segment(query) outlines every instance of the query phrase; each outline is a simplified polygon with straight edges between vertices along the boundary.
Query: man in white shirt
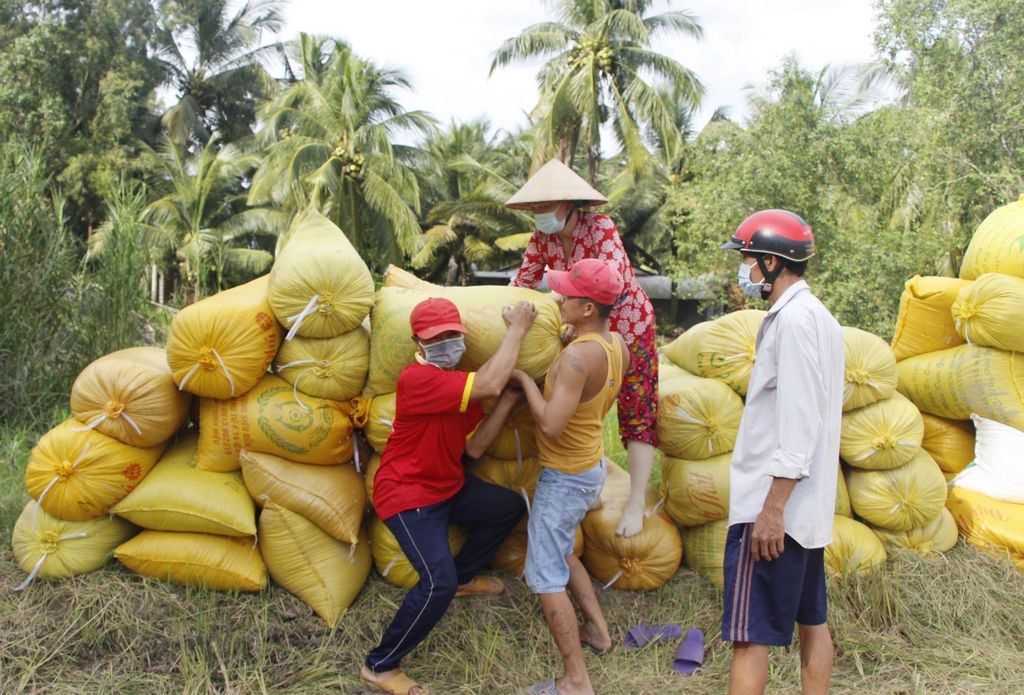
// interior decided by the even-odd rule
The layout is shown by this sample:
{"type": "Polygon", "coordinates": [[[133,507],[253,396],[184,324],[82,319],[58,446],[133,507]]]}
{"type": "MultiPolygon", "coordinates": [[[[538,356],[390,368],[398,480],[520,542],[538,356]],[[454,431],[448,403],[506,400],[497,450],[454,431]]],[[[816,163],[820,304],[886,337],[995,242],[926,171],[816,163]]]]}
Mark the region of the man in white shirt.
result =
{"type": "Polygon", "coordinates": [[[814,237],[808,224],[799,216],[783,210],[766,210],[747,217],[723,248],[742,252],[738,283],[746,295],[766,299],[771,307],[761,326],[742,419],[730,466],[730,514],[724,566],[725,590],[721,638],[734,642],[729,695],[763,694],[768,678],[769,647],[790,645],[795,623],[799,633],[802,690],[805,695],[827,693],[833,658],[833,647],[828,627],[823,547],[831,542],[837,480],[845,362],[844,339],[838,322],[811,292],[803,276],[809,258],[814,255],[814,237]]]}

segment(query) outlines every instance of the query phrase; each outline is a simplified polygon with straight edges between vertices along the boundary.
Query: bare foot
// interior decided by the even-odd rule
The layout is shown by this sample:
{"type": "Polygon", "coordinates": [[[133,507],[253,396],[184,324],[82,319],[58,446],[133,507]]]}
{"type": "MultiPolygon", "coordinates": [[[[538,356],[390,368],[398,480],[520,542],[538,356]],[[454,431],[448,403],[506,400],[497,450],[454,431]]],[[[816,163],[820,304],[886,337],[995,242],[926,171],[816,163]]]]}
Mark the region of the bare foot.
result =
{"type": "Polygon", "coordinates": [[[581,642],[585,642],[591,645],[595,649],[602,651],[612,648],[612,640],[606,629],[604,630],[599,629],[594,623],[585,621],[579,625],[579,630],[581,642]]]}

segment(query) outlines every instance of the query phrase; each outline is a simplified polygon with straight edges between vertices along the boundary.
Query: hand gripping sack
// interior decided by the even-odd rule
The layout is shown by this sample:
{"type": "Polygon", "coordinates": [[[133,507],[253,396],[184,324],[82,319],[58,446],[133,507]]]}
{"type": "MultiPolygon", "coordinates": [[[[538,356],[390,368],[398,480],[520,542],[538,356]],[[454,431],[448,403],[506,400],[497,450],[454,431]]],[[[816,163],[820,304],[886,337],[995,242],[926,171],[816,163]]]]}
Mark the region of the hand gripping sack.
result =
{"type": "Polygon", "coordinates": [[[899,390],[923,411],[942,417],[957,420],[968,420],[972,412],[1024,431],[1024,353],[1013,353],[987,347],[962,345],[951,349],[910,358],[898,364],[899,390]]]}
{"type": "Polygon", "coordinates": [[[1024,198],[998,208],[986,217],[975,232],[965,252],[960,271],[961,279],[973,280],[986,273],[996,272],[1024,278],[1024,198]]]}
{"type": "Polygon", "coordinates": [[[890,397],[896,389],[897,383],[896,361],[892,350],[881,338],[862,330],[850,327],[842,327],[845,344],[845,381],[843,411],[850,411],[890,397]]]}
{"type": "Polygon", "coordinates": [[[720,589],[724,587],[724,554],[729,524],[727,518],[696,526],[681,528],[682,540],[685,548],[683,564],[696,572],[720,589]]]}
{"type": "Polygon", "coordinates": [[[721,519],[727,519],[729,510],[729,484],[731,452],[704,460],[694,461],[663,456],[661,460],[661,482],[665,503],[665,512],[677,523],[684,526],[694,526],[721,519]]]}
{"type": "Polygon", "coordinates": [[[363,478],[350,463],[333,466],[326,466],[296,463],[277,456],[242,450],[240,454],[240,463],[246,487],[254,500],[263,507],[268,500],[306,518],[332,537],[345,543],[356,543],[362,530],[364,513],[366,508],[366,495],[363,478]]]}
{"type": "MultiPolygon", "coordinates": [[[[381,519],[373,515],[370,521],[370,547],[376,569],[386,581],[401,588],[409,589],[416,585],[419,580],[419,574],[406,557],[393,533],[381,519]]],[[[457,525],[449,524],[449,546],[453,556],[457,555],[468,538],[467,532],[457,525]]]]}
{"type": "Polygon", "coordinates": [[[71,390],[71,413],[86,427],[96,430],[130,445],[145,448],[165,442],[179,429],[188,414],[192,395],[178,390],[168,366],[165,349],[153,347],[139,347],[116,351],[93,362],[80,373],[71,390]]]}
{"type": "Polygon", "coordinates": [[[353,426],[349,416],[351,408],[348,404],[312,397],[305,398],[302,403],[295,401],[292,387],[280,378],[267,374],[253,390],[240,397],[229,400],[202,399],[200,403],[200,436],[197,463],[201,468],[218,471],[230,471],[239,469],[239,452],[243,450],[272,454],[296,462],[323,465],[336,465],[350,461],[353,456],[353,426]]]}
{"type": "MultiPolygon", "coordinates": [[[[524,516],[518,525],[509,535],[490,560],[489,566],[502,570],[518,577],[523,577],[525,572],[525,562],[528,543],[528,516],[524,516]]],[[[584,549],[584,538],[581,528],[577,527],[574,541],[573,554],[577,557],[581,557],[584,549]]]]}
{"type": "Polygon", "coordinates": [[[112,508],[112,512],[143,528],[154,530],[208,533],[229,536],[253,536],[256,532],[256,520],[255,507],[239,473],[207,471],[197,467],[195,462],[198,436],[193,433],[187,433],[171,446],[151,471],[134,490],[112,508]]]}
{"type": "Polygon", "coordinates": [[[915,405],[898,393],[894,393],[891,397],[843,414],[840,442],[840,455],[845,462],[857,468],[872,470],[886,470],[896,468],[908,462],[920,448],[923,438],[924,426],[920,413],[915,405]]]}
{"type": "Polygon", "coordinates": [[[896,469],[881,471],[849,469],[847,473],[847,485],[853,510],[857,515],[874,526],[892,531],[907,531],[924,526],[935,518],[942,509],[946,496],[946,483],[941,471],[926,452],[920,449],[911,461],[896,469]]]}
{"type": "Polygon", "coordinates": [[[153,467],[164,450],[164,445],[142,449],[124,444],[116,439],[92,430],[80,431],[81,423],[74,419],[69,419],[44,435],[32,450],[25,472],[25,484],[28,492],[51,516],[70,521],[84,521],[106,515],[112,507],[134,489],[153,467]]]}
{"type": "Polygon", "coordinates": [[[273,364],[275,372],[293,386],[297,400],[300,393],[337,401],[348,401],[361,393],[365,383],[368,369],[370,341],[368,331],[361,325],[352,330],[334,337],[326,338],[311,338],[297,337],[282,344],[273,364]]]}
{"type": "Polygon", "coordinates": [[[271,578],[278,584],[296,596],[316,612],[330,628],[334,627],[361,590],[369,574],[372,563],[368,540],[365,532],[361,532],[354,546],[338,540],[301,515],[268,501],[262,511],[259,524],[259,547],[271,578]]]}
{"type": "Polygon", "coordinates": [[[924,426],[924,437],[921,445],[932,457],[944,473],[957,474],[974,460],[975,440],[975,432],[971,422],[951,420],[926,413],[921,413],[924,426]]]}
{"type": "Polygon", "coordinates": [[[888,549],[903,549],[912,550],[924,556],[934,552],[941,553],[947,552],[955,546],[958,536],[958,531],[954,518],[948,509],[943,508],[939,515],[933,520],[921,528],[908,531],[890,531],[882,529],[875,529],[875,533],[888,549]]]}
{"type": "Polygon", "coordinates": [[[964,343],[963,339],[957,331],[951,312],[952,307],[961,289],[969,285],[971,281],[944,277],[924,277],[917,275],[906,282],[900,301],[899,313],[891,346],[896,360],[899,361],[915,355],[946,349],[964,343]]]}
{"type": "Polygon", "coordinates": [[[382,454],[393,429],[395,416],[396,398],[396,393],[388,393],[368,398],[358,398],[353,400],[353,413],[352,418],[355,426],[362,429],[367,440],[373,449],[378,455],[382,454]]]}
{"type": "Polygon", "coordinates": [[[1016,504],[1024,504],[1024,462],[1020,459],[1024,448],[1024,432],[995,421],[976,415],[971,416],[976,427],[977,437],[974,461],[956,476],[950,483],[960,488],[975,491],[995,499],[1016,504]]]}
{"type": "MultiPolygon", "coordinates": [[[[960,291],[951,309],[957,332],[966,342],[980,346],[988,346],[1010,351],[1024,351],[1024,331],[1020,330],[1024,322],[1024,279],[998,273],[986,273],[960,291]]],[[[1022,227],[1022,239],[1024,239],[1024,227],[1022,227]]]]}
{"type": "Polygon", "coordinates": [[[455,304],[468,331],[465,340],[467,351],[457,368],[469,371],[477,369],[497,351],[506,333],[506,328],[502,315],[502,308],[522,300],[532,301],[538,311],[538,316],[523,340],[516,366],[535,379],[542,378],[563,347],[560,339],[561,319],[557,304],[545,294],[524,288],[488,286],[442,288],[429,293],[386,286],[377,293],[371,319],[372,344],[366,395],[376,395],[395,391],[398,376],[402,369],[413,362],[416,351],[409,320],[412,309],[421,301],[430,297],[445,297],[455,304]]]}
{"type": "Polygon", "coordinates": [[[826,568],[842,576],[869,571],[883,564],[888,558],[883,544],[871,529],[858,521],[842,516],[835,516],[832,542],[825,547],[824,558],[826,568]]]}
{"type": "Polygon", "coordinates": [[[48,579],[62,579],[94,571],[106,564],[114,548],[137,532],[136,528],[126,521],[115,517],[104,516],[86,521],[63,521],[48,514],[31,499],[24,507],[14,526],[11,543],[15,561],[28,576],[15,590],[24,589],[36,576],[48,579]]]}
{"type": "Polygon", "coordinates": [[[343,232],[328,219],[310,207],[296,216],[288,233],[287,242],[278,255],[270,274],[269,299],[273,312],[282,326],[289,330],[287,340],[297,336],[316,338],[330,338],[355,329],[368,314],[374,300],[374,284],[369,269],[343,232]]]}
{"type": "Polygon", "coordinates": [[[727,385],[716,379],[704,378],[681,372],[666,382],[659,383],[659,400],[657,430],[660,450],[673,457],[694,460],[701,460],[731,451],[734,445],[743,411],[743,401],[727,385]]]}
{"type": "Polygon", "coordinates": [[[226,290],[185,307],[173,318],[166,350],[168,363],[179,389],[207,398],[227,399],[243,395],[260,381],[277,352],[281,338],[281,330],[274,318],[267,297],[268,277],[264,276],[243,285],[226,290]]]}
{"type": "Polygon", "coordinates": [[[742,310],[727,314],[715,320],[703,322],[692,327],[664,348],[664,353],[672,362],[693,374],[722,381],[742,397],[746,395],[750,372],[755,359],[757,333],[766,312],[758,310],[742,310]]]}
{"type": "Polygon", "coordinates": [[[1007,553],[1012,561],[1024,571],[1024,505],[1016,504],[993,499],[982,494],[951,485],[946,505],[952,514],[961,534],[967,542],[979,547],[996,550],[1007,553]]]}
{"type": "Polygon", "coordinates": [[[608,464],[605,483],[601,493],[602,508],[587,513],[581,525],[584,537],[583,563],[592,575],[605,586],[623,590],[645,590],[659,588],[674,575],[680,564],[683,548],[678,529],[665,513],[656,509],[660,503],[653,488],[648,487],[646,508],[648,513],[640,533],[628,538],[617,535],[616,530],[628,498],[630,483],[629,475],[615,464],[608,464]]]}
{"type": "Polygon", "coordinates": [[[267,580],[265,566],[254,538],[229,537],[209,534],[145,530],[115,549],[114,556],[131,571],[137,574],[162,581],[212,590],[257,592],[266,588],[267,580]]]}

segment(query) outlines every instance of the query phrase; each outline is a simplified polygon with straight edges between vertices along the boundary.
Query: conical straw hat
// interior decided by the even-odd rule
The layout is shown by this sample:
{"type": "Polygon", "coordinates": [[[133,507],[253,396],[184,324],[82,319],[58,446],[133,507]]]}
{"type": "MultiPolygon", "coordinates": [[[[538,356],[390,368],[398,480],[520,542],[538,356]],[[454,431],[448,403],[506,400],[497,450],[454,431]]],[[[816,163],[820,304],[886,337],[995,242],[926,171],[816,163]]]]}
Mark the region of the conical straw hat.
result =
{"type": "Polygon", "coordinates": [[[541,168],[505,203],[506,207],[517,209],[527,209],[538,203],[561,201],[577,201],[586,206],[606,204],[607,199],[567,166],[557,159],[552,159],[541,168]]]}

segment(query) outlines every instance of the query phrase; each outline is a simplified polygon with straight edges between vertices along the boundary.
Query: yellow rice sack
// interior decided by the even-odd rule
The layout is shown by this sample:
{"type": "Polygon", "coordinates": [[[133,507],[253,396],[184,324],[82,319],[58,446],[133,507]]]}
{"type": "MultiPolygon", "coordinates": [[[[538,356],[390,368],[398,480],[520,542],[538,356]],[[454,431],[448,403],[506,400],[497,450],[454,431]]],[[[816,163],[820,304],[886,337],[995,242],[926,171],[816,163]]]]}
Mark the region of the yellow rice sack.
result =
{"type": "MultiPolygon", "coordinates": [[[[975,345],[988,346],[1010,351],[1024,351],[1024,331],[1020,330],[1024,322],[1024,279],[998,273],[986,273],[960,291],[951,309],[957,332],[965,341],[975,345]]],[[[1022,227],[1022,240],[1024,240],[1024,227],[1022,227]]]]}
{"type": "Polygon", "coordinates": [[[704,460],[694,461],[663,456],[661,460],[662,493],[665,499],[665,512],[677,523],[684,526],[694,526],[729,517],[729,483],[731,452],[704,460]]]}
{"type": "Polygon", "coordinates": [[[200,436],[197,464],[206,470],[229,471],[239,469],[239,452],[243,450],[273,454],[296,462],[323,465],[336,465],[350,461],[353,456],[353,426],[349,416],[351,408],[348,404],[312,397],[304,398],[302,404],[295,401],[292,386],[278,377],[267,374],[253,390],[240,397],[229,400],[202,399],[200,403],[200,436]]]}
{"type": "Polygon", "coordinates": [[[885,548],[880,540],[869,527],[855,520],[842,516],[836,516],[834,520],[833,541],[825,547],[824,562],[827,569],[839,575],[847,575],[869,571],[883,564],[887,558],[885,548]]]}
{"type": "Polygon", "coordinates": [[[395,416],[396,394],[392,392],[368,398],[358,398],[353,400],[353,413],[352,418],[355,426],[361,429],[370,445],[377,454],[382,454],[393,429],[395,416]]]}
{"type": "Polygon", "coordinates": [[[969,285],[971,281],[944,277],[924,277],[917,275],[907,281],[901,297],[899,312],[891,346],[897,361],[916,355],[945,349],[962,344],[964,340],[957,331],[951,312],[951,308],[961,289],[969,285]]]}
{"type": "MultiPolygon", "coordinates": [[[[520,577],[524,576],[526,554],[528,542],[528,516],[524,516],[517,527],[513,530],[505,541],[495,553],[490,562],[490,566],[520,577]]],[[[584,538],[581,528],[577,527],[574,540],[573,554],[577,557],[581,557],[584,549],[584,538]]]]}
{"type": "Polygon", "coordinates": [[[369,574],[372,563],[368,540],[365,532],[361,532],[354,545],[342,542],[326,533],[314,523],[301,515],[268,501],[259,518],[259,547],[271,578],[278,584],[296,596],[316,612],[329,627],[334,627],[361,590],[369,574]]]}
{"type": "MultiPolygon", "coordinates": [[[[583,563],[592,575],[603,584],[621,590],[645,590],[659,588],[674,575],[679,566],[684,551],[678,529],[663,511],[657,511],[646,518],[640,533],[628,538],[616,535],[616,529],[628,499],[630,482],[629,475],[616,465],[612,464],[607,467],[607,475],[601,494],[602,507],[587,513],[581,525],[584,537],[583,563]]],[[[658,503],[657,493],[650,486],[647,491],[647,510],[652,512],[658,503]]]]}
{"type": "Polygon", "coordinates": [[[937,517],[922,528],[905,531],[890,531],[883,529],[875,529],[875,533],[888,549],[907,549],[926,555],[934,552],[943,553],[953,548],[957,542],[958,532],[954,518],[948,509],[944,508],[937,517]]]}
{"type": "Polygon", "coordinates": [[[899,467],[909,461],[919,449],[923,438],[924,426],[920,413],[915,405],[898,393],[894,393],[891,397],[843,414],[840,442],[840,455],[845,462],[857,468],[873,470],[886,470],[899,467]]]}
{"type": "Polygon", "coordinates": [[[850,411],[890,397],[895,392],[897,385],[896,361],[892,349],[881,338],[862,330],[850,327],[842,327],[845,344],[845,381],[843,411],[850,411]]]}
{"type": "Polygon", "coordinates": [[[95,360],[80,373],[71,390],[71,411],[75,418],[89,427],[129,445],[146,448],[165,442],[178,430],[187,416],[191,400],[191,394],[178,390],[168,365],[164,348],[138,347],[117,351],[95,360]]]}
{"type": "Polygon", "coordinates": [[[693,374],[722,381],[742,397],[746,395],[750,372],[755,359],[755,346],[757,334],[766,312],[758,310],[742,310],[727,314],[712,321],[707,321],[693,326],[663,349],[664,353],[672,362],[693,374]]]}
{"type": "Polygon", "coordinates": [[[933,458],[944,473],[958,474],[974,460],[975,436],[973,424],[969,421],[950,420],[922,412],[924,431],[922,446],[933,458]]]}
{"type": "Polygon", "coordinates": [[[267,297],[268,277],[264,276],[243,285],[226,290],[185,307],[173,319],[167,344],[167,359],[175,382],[181,390],[206,398],[228,399],[244,394],[260,381],[277,352],[281,339],[281,329],[273,317],[267,297]]]}
{"type": "MultiPolygon", "coordinates": [[[[536,425],[528,406],[525,402],[511,413],[498,435],[487,450],[487,454],[495,458],[508,460],[522,458],[529,458],[537,456],[538,450],[536,440],[536,425]]],[[[486,415],[490,414],[497,400],[483,402],[483,409],[486,415]]]]}
{"type": "Polygon", "coordinates": [[[683,564],[697,573],[719,588],[724,588],[723,568],[726,540],[729,526],[726,518],[701,525],[681,528],[682,539],[685,549],[683,564]]]}
{"type": "Polygon", "coordinates": [[[1024,278],[1024,205],[1024,198],[1021,199],[998,208],[986,217],[975,232],[964,255],[960,271],[960,278],[973,280],[986,273],[996,272],[1024,278]]]}
{"type": "Polygon", "coordinates": [[[371,458],[366,470],[364,477],[364,482],[367,504],[372,505],[373,499],[374,481],[376,473],[379,469],[381,464],[381,458],[379,454],[374,454],[371,458]]]}
{"type": "Polygon", "coordinates": [[[420,279],[412,273],[393,265],[389,265],[385,271],[383,282],[383,287],[394,287],[429,292],[437,291],[443,289],[443,286],[420,279]]]}
{"type": "Polygon", "coordinates": [[[288,233],[287,242],[277,256],[269,277],[269,302],[278,321],[289,331],[287,339],[297,336],[316,338],[330,338],[355,329],[369,313],[374,301],[374,283],[368,268],[346,236],[336,225],[312,208],[307,208],[296,216],[288,233]]]}
{"type": "Polygon", "coordinates": [[[44,435],[32,450],[25,472],[26,491],[52,516],[69,521],[83,521],[103,516],[109,512],[111,507],[130,493],[149,472],[163,452],[165,444],[142,449],[130,446],[104,434],[91,430],[81,431],[81,423],[74,419],[68,419],[44,435]]]}
{"type": "Polygon", "coordinates": [[[30,499],[24,507],[14,526],[11,543],[15,561],[28,576],[17,589],[25,588],[36,576],[48,579],[67,578],[94,571],[105,565],[115,547],[131,537],[138,530],[125,520],[106,516],[86,521],[63,521],[52,516],[30,499]]]}
{"type": "Polygon", "coordinates": [[[413,362],[416,350],[409,321],[410,312],[421,301],[429,297],[444,297],[454,302],[468,331],[465,339],[467,351],[458,368],[472,371],[478,368],[497,351],[506,333],[506,328],[502,315],[502,308],[522,300],[530,301],[537,307],[538,316],[523,341],[516,366],[537,379],[542,378],[563,347],[560,339],[561,317],[557,304],[545,294],[524,288],[488,286],[443,288],[429,293],[385,286],[378,292],[371,317],[372,348],[366,392],[372,395],[394,392],[400,371],[413,362]]]}
{"type": "Polygon", "coordinates": [[[946,504],[965,540],[975,546],[1006,552],[1017,566],[1024,570],[1024,505],[1011,503],[993,499],[979,493],[952,486],[949,490],[949,494],[946,504]]]}
{"type": "Polygon", "coordinates": [[[835,512],[836,515],[844,516],[850,518],[853,516],[852,508],[843,470],[841,464],[837,480],[837,490],[835,512]]]}
{"type": "Polygon", "coordinates": [[[539,461],[536,457],[508,460],[496,458],[484,455],[478,460],[471,462],[467,467],[467,471],[483,481],[509,489],[523,496],[528,500],[532,500],[541,470],[539,461]]]}
{"type": "Polygon", "coordinates": [[[213,590],[258,592],[266,587],[267,579],[265,566],[254,538],[229,537],[209,534],[145,530],[115,549],[114,556],[131,571],[137,574],[163,581],[213,590]]]}
{"type": "Polygon", "coordinates": [[[847,473],[847,484],[853,510],[857,515],[874,526],[892,531],[907,531],[925,526],[940,513],[946,498],[946,482],[940,469],[925,451],[920,449],[911,461],[896,469],[875,471],[850,468],[847,473]]]}
{"type": "Polygon", "coordinates": [[[352,464],[326,466],[296,463],[277,456],[242,450],[240,462],[246,488],[256,502],[265,508],[268,500],[308,519],[330,536],[346,543],[356,543],[362,530],[366,499],[363,479],[352,464]]]}
{"type": "Polygon", "coordinates": [[[239,473],[207,471],[196,467],[197,435],[190,432],[172,445],[152,470],[136,488],[112,508],[112,512],[145,529],[218,534],[228,536],[253,536],[256,532],[255,507],[239,473]]]}
{"type": "Polygon", "coordinates": [[[369,361],[370,341],[368,331],[359,326],[352,330],[331,338],[309,338],[297,337],[282,344],[275,360],[275,371],[300,393],[337,401],[348,401],[361,393],[365,384],[369,361]]]}
{"type": "Polygon", "coordinates": [[[956,420],[967,420],[974,413],[1018,429],[1024,429],[1024,354],[1007,352],[994,348],[963,345],[950,349],[909,358],[898,364],[900,391],[918,406],[921,411],[956,420]]]}
{"type": "MultiPolygon", "coordinates": [[[[409,589],[419,581],[418,573],[409,562],[393,534],[383,521],[374,515],[370,521],[370,547],[376,569],[386,581],[401,588],[409,589]]],[[[449,528],[449,546],[453,555],[457,555],[468,538],[467,532],[457,525],[451,524],[449,528]]]]}
{"type": "Polygon", "coordinates": [[[660,450],[673,457],[694,460],[701,460],[732,451],[743,411],[743,403],[739,396],[724,383],[716,379],[699,377],[688,373],[681,373],[670,380],[659,384],[659,400],[657,428],[660,450]]]}

